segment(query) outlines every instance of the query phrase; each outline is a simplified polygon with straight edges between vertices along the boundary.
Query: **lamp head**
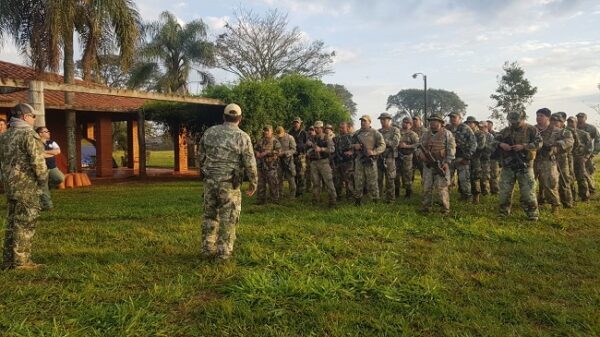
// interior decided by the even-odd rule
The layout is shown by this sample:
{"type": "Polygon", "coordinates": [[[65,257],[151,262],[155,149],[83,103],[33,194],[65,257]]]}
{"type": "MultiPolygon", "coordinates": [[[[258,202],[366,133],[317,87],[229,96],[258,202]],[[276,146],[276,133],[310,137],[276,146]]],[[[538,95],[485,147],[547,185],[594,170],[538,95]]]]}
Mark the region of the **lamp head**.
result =
{"type": "Polygon", "coordinates": [[[416,79],[417,75],[417,73],[414,73],[412,76],[413,79],[416,79]]]}

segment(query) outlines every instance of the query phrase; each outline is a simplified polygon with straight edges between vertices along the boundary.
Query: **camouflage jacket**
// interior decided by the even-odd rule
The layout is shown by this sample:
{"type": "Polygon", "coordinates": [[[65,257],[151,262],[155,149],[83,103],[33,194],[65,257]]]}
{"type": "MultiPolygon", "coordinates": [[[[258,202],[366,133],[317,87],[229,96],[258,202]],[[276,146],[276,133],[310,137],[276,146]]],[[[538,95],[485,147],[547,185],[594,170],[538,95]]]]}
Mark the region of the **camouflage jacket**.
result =
{"type": "Polygon", "coordinates": [[[280,154],[284,154],[285,157],[292,157],[296,152],[296,143],[294,137],[286,133],[280,137],[278,136],[276,137],[279,142],[281,146],[280,154]]]}
{"type": "Polygon", "coordinates": [[[423,134],[419,144],[422,148],[418,148],[417,154],[424,162],[423,148],[430,153],[434,159],[442,162],[443,163],[451,163],[456,157],[456,143],[452,132],[443,128],[434,134],[433,131],[429,130],[423,134]]]}
{"type": "Polygon", "coordinates": [[[407,130],[401,129],[400,132],[401,136],[400,139],[400,143],[405,143],[403,144],[410,146],[407,148],[398,148],[398,153],[400,157],[408,156],[413,154],[415,150],[418,145],[420,137],[417,133],[412,130],[408,129],[407,130]]]}
{"type": "Polygon", "coordinates": [[[413,126],[411,130],[415,132],[419,138],[422,138],[423,134],[428,131],[428,130],[429,129],[424,126],[422,126],[419,128],[413,126]]]}
{"type": "MultiPolygon", "coordinates": [[[[537,129],[542,139],[542,146],[538,154],[535,159],[536,161],[547,160],[554,160],[558,152],[559,142],[562,138],[562,130],[551,125],[544,128],[536,125],[536,129],[537,129]]],[[[572,141],[572,134],[571,139],[572,141]]]]}
{"type": "Polygon", "coordinates": [[[377,156],[381,154],[385,151],[386,147],[385,141],[381,133],[376,130],[372,128],[364,129],[361,128],[353,134],[353,144],[362,144],[363,149],[354,152],[364,157],[365,150],[373,150],[373,156],[377,156]]]}
{"type": "Polygon", "coordinates": [[[307,154],[311,160],[317,160],[330,158],[330,156],[333,156],[335,152],[335,146],[332,138],[323,133],[319,135],[315,135],[314,137],[309,137],[307,144],[307,154]],[[315,151],[316,146],[322,150],[319,152],[315,151]]]}
{"type": "MultiPolygon", "coordinates": [[[[532,167],[536,152],[542,147],[542,139],[536,127],[535,127],[526,123],[518,128],[507,127],[498,133],[496,138],[494,140],[494,146],[499,148],[499,144],[503,143],[513,145],[521,144],[525,146],[524,150],[519,153],[524,162],[530,167],[532,167]]],[[[513,151],[508,152],[500,149],[501,159],[503,160],[514,155],[513,151]]]]}
{"type": "Polygon", "coordinates": [[[43,144],[41,138],[33,129],[30,125],[23,121],[13,118],[10,122],[11,126],[7,131],[0,135],[0,170],[5,192],[9,200],[14,200],[25,201],[34,205],[39,204],[40,196],[42,193],[42,188],[47,185],[48,173],[44,155],[43,144]]]}
{"type": "Polygon", "coordinates": [[[378,130],[383,137],[386,147],[382,157],[390,158],[389,157],[393,158],[397,158],[397,151],[394,150],[397,149],[400,142],[401,135],[400,130],[396,127],[392,126],[386,129],[382,128],[378,130]]]}
{"type": "Polygon", "coordinates": [[[585,131],[578,129],[574,129],[577,133],[577,138],[576,136],[577,141],[573,147],[573,156],[588,156],[593,153],[593,143],[591,138],[589,134],[585,131]]]}
{"type": "Polygon", "coordinates": [[[593,152],[596,156],[600,151],[600,134],[595,126],[587,123],[581,126],[578,126],[578,129],[582,130],[588,133],[592,141],[593,145],[593,152]]]}
{"type": "Polygon", "coordinates": [[[567,158],[572,151],[574,145],[575,139],[574,141],[574,136],[571,130],[566,128],[559,129],[559,137],[556,143],[557,150],[556,151],[557,157],[562,158],[567,158]]]}
{"type": "Polygon", "coordinates": [[[277,139],[273,136],[270,138],[262,138],[255,146],[255,150],[256,154],[263,152],[267,152],[265,156],[257,159],[257,164],[259,169],[276,169],[278,165],[278,156],[281,150],[281,145],[277,139]]]}
{"type": "Polygon", "coordinates": [[[453,127],[450,123],[445,127],[453,133],[456,143],[456,158],[469,159],[474,155],[477,149],[477,141],[474,134],[472,130],[469,126],[464,123],[460,123],[457,127],[453,127]]]}
{"type": "Polygon", "coordinates": [[[488,132],[489,133],[483,133],[485,138],[485,145],[482,151],[481,152],[481,157],[480,155],[481,160],[485,161],[490,160],[490,159],[492,155],[495,150],[494,143],[494,135],[488,132]]]}
{"type": "Polygon", "coordinates": [[[473,155],[474,158],[482,158],[483,152],[485,151],[487,144],[487,139],[486,134],[480,130],[475,130],[474,133],[477,144],[476,150],[474,154],[473,155]]]}
{"type": "Polygon", "coordinates": [[[250,137],[235,124],[226,122],[220,125],[213,126],[206,130],[200,142],[200,157],[201,169],[205,179],[220,182],[231,181],[236,175],[240,175],[244,169],[246,174],[250,182],[250,185],[256,187],[258,178],[257,170],[257,166],[250,137]]]}
{"type": "Polygon", "coordinates": [[[297,153],[295,154],[305,154],[307,150],[306,145],[305,145],[308,139],[308,135],[305,130],[301,129],[296,131],[293,128],[288,131],[288,134],[292,136],[294,138],[296,145],[296,149],[297,153]]]}
{"type": "Polygon", "coordinates": [[[334,138],[335,152],[334,160],[338,163],[351,161],[353,159],[353,155],[346,155],[345,152],[352,151],[352,134],[348,133],[349,134],[340,135],[334,138]]]}

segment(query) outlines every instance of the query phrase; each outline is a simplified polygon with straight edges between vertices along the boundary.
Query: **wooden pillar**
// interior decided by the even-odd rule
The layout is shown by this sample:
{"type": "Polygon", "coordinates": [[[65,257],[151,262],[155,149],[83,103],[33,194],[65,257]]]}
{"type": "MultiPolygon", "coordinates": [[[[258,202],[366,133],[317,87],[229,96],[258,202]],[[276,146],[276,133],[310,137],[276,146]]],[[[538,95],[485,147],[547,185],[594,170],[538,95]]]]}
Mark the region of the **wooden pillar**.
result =
{"type": "Polygon", "coordinates": [[[96,120],[94,133],[96,137],[96,175],[99,177],[109,177],[113,176],[113,161],[112,154],[113,150],[112,131],[112,120],[109,116],[103,115],[99,115],[96,120]]]}
{"type": "Polygon", "coordinates": [[[36,119],[34,124],[34,128],[42,126],[46,126],[45,114],[44,91],[44,85],[43,81],[30,81],[29,86],[29,101],[31,106],[35,109],[37,114],[36,119]]]}
{"type": "Polygon", "coordinates": [[[186,127],[182,125],[179,125],[174,133],[173,137],[174,149],[174,172],[186,172],[188,169],[188,159],[187,136],[188,132],[186,127]]]}
{"type": "Polygon", "coordinates": [[[141,178],[145,178],[147,173],[146,170],[146,153],[145,130],[145,114],[143,110],[144,109],[140,109],[137,114],[138,122],[138,140],[140,152],[139,153],[139,175],[141,178]]]}
{"type": "Polygon", "coordinates": [[[138,125],[138,120],[127,120],[127,141],[128,159],[127,157],[128,168],[132,168],[135,171],[139,170],[139,166],[140,158],[139,154],[138,125]]]}

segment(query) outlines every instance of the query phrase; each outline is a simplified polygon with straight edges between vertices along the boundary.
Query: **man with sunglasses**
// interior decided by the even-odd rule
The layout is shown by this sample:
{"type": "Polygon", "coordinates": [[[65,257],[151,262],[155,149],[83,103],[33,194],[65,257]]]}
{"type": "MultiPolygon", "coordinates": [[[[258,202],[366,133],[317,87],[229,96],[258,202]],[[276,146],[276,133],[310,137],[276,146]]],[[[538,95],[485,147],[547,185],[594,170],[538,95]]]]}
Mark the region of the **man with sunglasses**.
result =
{"type": "Polygon", "coordinates": [[[48,171],[48,185],[44,188],[44,192],[42,196],[42,210],[49,210],[53,208],[53,203],[51,198],[50,189],[55,188],[63,182],[65,178],[64,174],[60,170],[57,166],[56,160],[56,156],[61,153],[59,145],[51,139],[49,129],[44,126],[41,126],[35,129],[41,139],[44,146],[44,155],[48,171]]]}
{"type": "Polygon", "coordinates": [[[35,233],[36,221],[40,214],[41,208],[40,199],[43,189],[47,185],[48,175],[40,136],[33,129],[36,116],[36,111],[28,104],[18,104],[12,110],[9,130],[0,135],[0,171],[7,199],[7,206],[8,210],[3,259],[3,269],[37,269],[40,265],[31,261],[31,253],[32,239],[35,233]]]}

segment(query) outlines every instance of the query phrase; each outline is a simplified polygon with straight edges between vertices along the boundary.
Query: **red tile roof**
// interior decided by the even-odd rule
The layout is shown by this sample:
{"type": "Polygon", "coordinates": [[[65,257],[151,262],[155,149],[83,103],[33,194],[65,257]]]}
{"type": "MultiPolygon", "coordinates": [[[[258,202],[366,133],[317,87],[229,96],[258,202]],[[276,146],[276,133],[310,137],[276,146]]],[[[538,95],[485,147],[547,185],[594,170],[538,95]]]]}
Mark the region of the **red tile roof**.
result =
{"type": "MultiPolygon", "coordinates": [[[[75,110],[86,111],[129,112],[140,109],[147,99],[103,95],[83,93],[74,93],[74,103],[71,108],[75,110]]],[[[63,83],[63,76],[53,73],[37,73],[34,69],[24,66],[0,61],[0,79],[6,78],[11,79],[28,81],[37,79],[50,82],[63,83]]],[[[64,101],[64,93],[60,91],[45,90],[44,95],[44,100],[46,108],[53,109],[66,109],[64,101]]],[[[10,105],[28,101],[28,90],[23,90],[5,94],[0,94],[0,105],[10,105]]],[[[85,86],[106,88],[106,86],[88,81],[76,80],[76,84],[85,86]]]]}

